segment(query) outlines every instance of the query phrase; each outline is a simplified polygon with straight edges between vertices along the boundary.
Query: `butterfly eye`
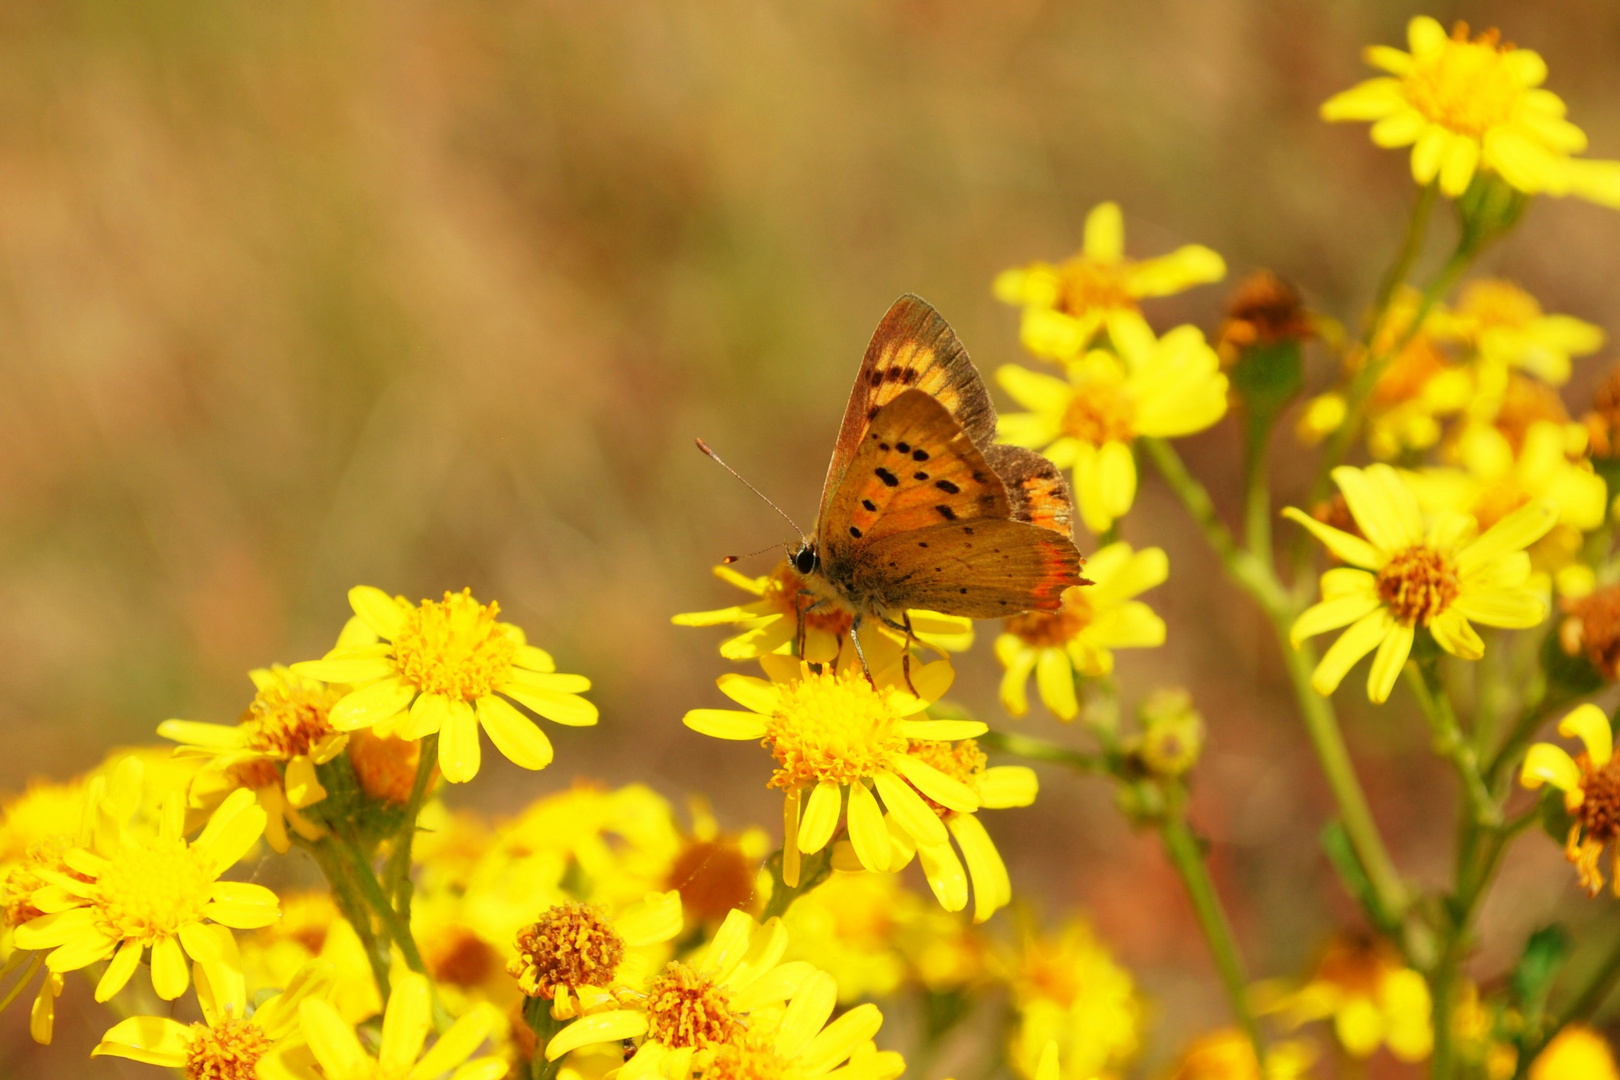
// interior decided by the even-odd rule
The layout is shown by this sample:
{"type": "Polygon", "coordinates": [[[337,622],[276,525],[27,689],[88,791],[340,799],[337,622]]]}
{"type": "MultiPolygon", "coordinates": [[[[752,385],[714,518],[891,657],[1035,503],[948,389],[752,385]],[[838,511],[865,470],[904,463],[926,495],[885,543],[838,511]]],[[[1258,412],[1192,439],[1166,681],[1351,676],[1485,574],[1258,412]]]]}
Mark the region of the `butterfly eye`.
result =
{"type": "Polygon", "coordinates": [[[818,558],[814,549],[808,545],[799,549],[793,556],[793,563],[796,570],[802,575],[812,574],[818,567],[818,558]]]}

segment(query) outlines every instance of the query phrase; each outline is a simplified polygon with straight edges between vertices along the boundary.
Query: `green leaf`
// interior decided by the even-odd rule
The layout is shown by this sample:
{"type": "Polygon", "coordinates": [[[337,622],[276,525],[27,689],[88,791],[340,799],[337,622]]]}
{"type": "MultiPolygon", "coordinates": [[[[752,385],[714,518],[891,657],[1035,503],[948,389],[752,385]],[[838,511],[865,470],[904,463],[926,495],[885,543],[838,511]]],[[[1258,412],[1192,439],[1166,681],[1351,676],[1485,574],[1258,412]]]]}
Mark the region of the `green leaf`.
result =
{"type": "Polygon", "coordinates": [[[1559,924],[1552,924],[1538,929],[1530,935],[1519,960],[1510,976],[1510,986],[1515,1003],[1529,1016],[1540,1014],[1556,977],[1572,952],[1573,943],[1567,931],[1559,924]]]}
{"type": "Polygon", "coordinates": [[[1547,695],[1554,700],[1571,700],[1595,693],[1604,686],[1603,677],[1582,652],[1572,656],[1565,653],[1559,641],[1559,636],[1556,627],[1543,638],[1541,653],[1541,663],[1547,679],[1547,695]]]}
{"type": "Polygon", "coordinates": [[[1561,846],[1567,842],[1569,833],[1575,822],[1565,807],[1563,793],[1549,786],[1543,789],[1540,798],[1540,809],[1542,825],[1547,834],[1561,846]]]}

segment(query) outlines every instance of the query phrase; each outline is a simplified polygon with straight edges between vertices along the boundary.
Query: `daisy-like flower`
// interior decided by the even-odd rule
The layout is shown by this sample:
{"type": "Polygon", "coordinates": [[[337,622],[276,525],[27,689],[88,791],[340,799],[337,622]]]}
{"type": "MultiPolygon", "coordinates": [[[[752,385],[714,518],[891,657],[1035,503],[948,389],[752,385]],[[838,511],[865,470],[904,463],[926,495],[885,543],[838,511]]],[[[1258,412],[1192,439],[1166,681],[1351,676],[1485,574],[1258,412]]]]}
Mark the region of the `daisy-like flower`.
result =
{"type": "Polygon", "coordinates": [[[202,1023],[185,1024],[167,1017],[133,1015],[109,1029],[90,1055],[120,1057],[183,1071],[188,1080],[268,1080],[286,1075],[278,1057],[299,1032],[299,1004],[309,997],[324,997],[331,985],[331,966],[317,960],[301,967],[282,990],[249,1012],[244,983],[239,974],[216,987],[205,973],[197,978],[197,997],[204,1018],[202,1023]]]}
{"type": "MultiPolygon", "coordinates": [[[[1620,838],[1620,765],[1615,760],[1612,728],[1608,717],[1596,705],[1583,704],[1564,717],[1558,725],[1558,733],[1565,738],[1580,738],[1585,751],[1575,758],[1555,743],[1536,743],[1530,747],[1521,770],[1521,783],[1532,790],[1548,784],[1564,793],[1564,806],[1573,819],[1566,843],[1566,856],[1576,867],[1581,886],[1594,898],[1603,888],[1604,878],[1597,864],[1606,846],[1620,838]]],[[[1615,893],[1620,896],[1620,844],[1615,849],[1616,868],[1615,893]]]]}
{"type": "Polygon", "coordinates": [[[1037,1078],[1046,1047],[1055,1040],[1064,1080],[1085,1080],[1121,1069],[1137,1052],[1141,1038],[1143,1005],[1130,973],[1119,965],[1087,925],[1074,919],[1055,934],[1037,934],[1027,925],[1021,932],[1016,952],[1004,961],[1018,1021],[1007,1050],[1020,1075],[1037,1078]]]}
{"type": "Polygon", "coordinates": [[[1226,412],[1228,383],[1215,353],[1196,326],[1181,326],[1156,339],[1143,322],[1110,333],[1115,352],[1095,350],[1069,363],[1067,380],[1009,364],[997,370],[997,381],[1028,413],[1002,415],[999,429],[1001,441],[1042,451],[1060,469],[1073,469],[1075,500],[1087,529],[1101,534],[1132,507],[1138,479],[1131,444],[1137,436],[1180,437],[1212,427],[1226,412]]]}
{"type": "Polygon", "coordinates": [[[1331,695],[1356,661],[1376,650],[1368,681],[1368,696],[1375,704],[1385,701],[1409,655],[1418,627],[1425,627],[1444,650],[1465,660],[1482,658],[1485,645],[1469,621],[1505,628],[1526,628],[1539,624],[1548,614],[1547,598],[1529,584],[1531,565],[1524,549],[1547,533],[1556,522],[1557,511],[1545,501],[1528,502],[1479,535],[1472,516],[1440,513],[1426,525],[1416,496],[1403,477],[1388,465],[1374,464],[1365,470],[1341,465],[1332,474],[1362,535],[1340,531],[1290,506],[1283,513],[1306,528],[1348,566],[1328,570],[1321,578],[1322,600],[1301,614],[1289,632],[1294,646],[1323,632],[1349,627],[1326,652],[1313,673],[1312,686],[1319,694],[1331,695]]]}
{"type": "Polygon", "coordinates": [[[45,963],[52,972],[72,971],[111,958],[95,989],[97,1001],[107,1001],[126,985],[149,948],[153,990],[166,1001],[179,997],[191,982],[186,955],[207,970],[217,986],[241,975],[230,968],[235,946],[230,930],[263,927],[278,918],[278,900],[272,891],[257,884],[217,880],[252,848],[266,829],[266,815],[250,790],[240,789],[225,799],[194,843],[183,839],[184,805],[177,793],[167,799],[156,836],[138,835],[126,826],[141,773],[137,762],[121,770],[98,809],[92,844],[71,849],[63,858],[74,874],[40,871],[48,885],[33,894],[32,904],[43,913],[17,929],[15,939],[19,948],[52,949],[45,963]]]}
{"type": "Polygon", "coordinates": [[[1028,713],[1026,684],[1033,671],[1042,702],[1061,720],[1072,721],[1078,713],[1074,676],[1099,677],[1113,672],[1113,649],[1155,647],[1164,644],[1166,630],[1163,620],[1135,596],[1166,581],[1168,574],[1168,560],[1162,549],[1155,547],[1136,552],[1126,542],[1116,542],[1087,557],[1087,572],[1095,584],[1066,590],[1060,610],[1050,613],[1034,612],[1008,618],[994,650],[1005,670],[1000,689],[1001,700],[1011,716],[1020,717],[1028,713]]]}
{"type": "Polygon", "coordinates": [[[1441,191],[1452,198],[1463,194],[1478,171],[1495,174],[1512,187],[1528,194],[1574,194],[1610,205],[1620,205],[1620,181],[1609,162],[1575,161],[1570,157],[1587,149],[1586,134],[1565,119],[1566,105],[1556,94],[1541,87],[1548,69],[1540,54],[1504,43],[1494,28],[1470,39],[1466,23],[1458,23],[1450,37],[1436,19],[1419,15],[1408,23],[1409,52],[1379,45],[1367,49],[1366,60],[1390,74],[1366,81],[1329,99],[1320,110],[1327,121],[1371,121],[1373,142],[1387,148],[1411,146],[1412,177],[1422,186],[1437,181],[1441,191]]]}
{"type": "Polygon", "coordinates": [[[161,723],[156,734],[180,743],[175,754],[203,759],[206,763],[192,783],[191,804],[212,810],[232,789],[251,789],[267,816],[266,839],[278,854],[289,851],[288,825],[306,839],[318,839],[325,830],[299,812],[327,797],[314,768],[342,753],[349,736],[332,728],[327,715],[343,693],[278,666],[249,672],[257,692],[238,724],[231,726],[173,719],[161,723]]]}
{"type": "Polygon", "coordinates": [[[1613,1053],[1604,1037],[1592,1028],[1582,1024],[1572,1024],[1563,1028],[1537,1057],[1529,1071],[1529,1080],[1620,1080],[1620,1072],[1613,1053]]]}
{"type": "MultiPolygon", "coordinates": [[[[671,621],[678,626],[736,626],[744,630],[721,644],[720,655],[729,660],[748,660],[772,653],[789,653],[794,649],[800,610],[812,601],[804,598],[803,578],[787,559],[766,575],[752,579],[724,565],[713,567],[715,576],[757,598],[750,602],[710,611],[676,614],[671,621]]],[[[804,657],[812,662],[833,662],[846,646],[853,619],[848,611],[814,611],[805,615],[804,657]]],[[[909,612],[915,639],[943,651],[959,652],[971,648],[974,638],[973,625],[970,619],[919,610],[909,612]]],[[[875,633],[899,640],[898,633],[879,623],[867,624],[875,633]]],[[[862,644],[867,644],[868,633],[862,633],[862,644]]]]}
{"type": "Polygon", "coordinates": [[[418,973],[406,973],[396,979],[384,1013],[380,1044],[375,1057],[363,1046],[354,1029],[329,1003],[316,997],[306,997],[297,1007],[302,1034],[307,1043],[307,1055],[283,1055],[285,1080],[432,1080],[453,1073],[454,1080],[497,1080],[508,1072],[508,1062],[496,1056],[471,1057],[502,1020],[494,1007],[480,1004],[461,1017],[424,1052],[426,1040],[433,1027],[431,992],[428,980],[418,973]]]}
{"type": "Polygon", "coordinates": [[[506,967],[526,996],[552,1000],[552,1015],[559,1019],[571,1018],[581,1011],[613,1002],[616,990],[640,984],[646,975],[650,954],[639,950],[673,940],[682,930],[682,910],[679,892],[651,893],[644,900],[612,916],[600,906],[567,900],[548,909],[516,935],[516,954],[506,967]]]}
{"type": "Polygon", "coordinates": [[[1561,387],[1571,375],[1572,358],[1593,353],[1602,347],[1606,336],[1600,327],[1571,316],[1544,313],[1537,299],[1512,282],[1496,279],[1480,279],[1465,285],[1457,304],[1447,319],[1449,333],[1478,353],[1481,360],[1492,365],[1523,370],[1552,385],[1561,387]]]}
{"type": "Polygon", "coordinates": [[[621,1007],[588,1013],[558,1032],[545,1047],[546,1058],[553,1061],[576,1049],[599,1043],[641,1039],[619,1074],[620,1080],[633,1080],[661,1074],[666,1080],[684,1080],[707,1067],[718,1049],[750,1026],[751,1014],[794,997],[814,980],[815,969],[806,962],[779,963],[787,945],[787,934],[778,918],[759,924],[743,911],[731,912],[702,953],[693,962],[672,962],[648,982],[644,992],[621,994],[621,1007]]]}
{"type": "Polygon", "coordinates": [[[920,696],[906,690],[900,662],[876,674],[872,682],[855,662],[818,671],[797,658],[769,655],[760,661],[770,681],[737,674],[724,675],[717,681],[722,692],[749,711],[698,709],[687,712],[683,722],[697,732],[724,739],[765,742],[778,765],[769,785],[785,791],[782,875],[789,886],[797,884],[801,853],[817,853],[832,842],[840,825],[845,823],[855,856],[866,869],[889,870],[892,845],[884,805],[898,830],[929,848],[948,843],[949,832],[931,803],[969,815],[981,805],[973,788],[910,752],[912,740],[970,739],[989,730],[979,722],[928,719],[920,714],[948,688],[955,674],[944,659],[911,671],[911,685],[920,696]]]}
{"type": "Polygon", "coordinates": [[[841,1080],[890,1080],[903,1072],[906,1064],[897,1052],[877,1052],[871,1041],[884,1020],[876,1004],[859,1004],[828,1023],[838,1002],[838,986],[830,974],[816,971],[783,1010],[762,1010],[748,1027],[739,1029],[716,1048],[704,1074],[706,1080],[814,1080],[821,1077],[837,1077],[841,1080]]]}
{"type": "Polygon", "coordinates": [[[577,726],[596,724],[597,707],[577,695],[591,686],[584,676],[557,673],[551,656],[528,643],[520,628],[497,620],[498,604],[482,605],[466,590],[415,606],[366,585],[349,591],[349,600],[364,629],[345,633],[350,642],[369,637],[369,643],[341,644],[320,660],[293,664],[294,674],[355,687],[331,708],[328,721],[340,732],[373,726],[380,733],[414,741],[439,732],[438,765],[445,779],[455,784],[473,779],[480,766],[479,726],[505,757],[524,768],[538,770],[549,764],[554,754],[548,737],[507,698],[556,723],[577,726]]]}
{"type": "Polygon", "coordinates": [[[1331,1019],[1340,1045],[1355,1059],[1367,1058],[1384,1045],[1401,1061],[1416,1062],[1428,1058],[1433,1046],[1430,993],[1422,975],[1404,964],[1398,954],[1386,944],[1362,937],[1340,934],[1329,943],[1309,980],[1294,990],[1264,984],[1258,989],[1261,1011],[1276,1014],[1288,1030],[1318,1020],[1331,1019]]]}
{"type": "Polygon", "coordinates": [[[1102,330],[1112,338],[1140,336],[1147,328],[1138,306],[1142,299],[1167,296],[1224,278],[1226,267],[1220,255],[1203,245],[1186,245],[1167,255],[1144,260],[1125,258],[1123,217],[1119,205],[1107,201],[1090,210],[1085,223],[1082,252],[1058,265],[1042,262],[1001,272],[992,288],[998,300],[1023,308],[1020,338],[1032,355],[1061,362],[1079,357],[1102,330]]]}
{"type": "Polygon", "coordinates": [[[1238,1028],[1224,1028],[1199,1037],[1187,1049],[1169,1080],[1305,1080],[1316,1055],[1308,1045],[1295,1042],[1278,1043],[1267,1048],[1264,1072],[1259,1068],[1252,1041],[1238,1028]]]}
{"type": "MultiPolygon", "coordinates": [[[[891,849],[890,871],[904,868],[915,850],[934,896],[946,911],[959,911],[966,907],[970,877],[973,891],[975,922],[983,922],[1013,898],[1008,872],[991,838],[973,813],[960,811],[925,797],[928,805],[945,825],[949,838],[934,843],[917,837],[905,828],[890,831],[899,856],[891,849]],[[961,860],[951,846],[952,838],[961,852],[961,860]]],[[[910,740],[908,756],[967,788],[976,797],[979,808],[994,809],[1032,805],[1039,788],[1035,771],[1025,766],[986,767],[986,756],[972,738],[954,742],[919,739],[910,740]]],[[[858,858],[835,858],[835,866],[842,862],[852,869],[861,865],[858,858]]]]}

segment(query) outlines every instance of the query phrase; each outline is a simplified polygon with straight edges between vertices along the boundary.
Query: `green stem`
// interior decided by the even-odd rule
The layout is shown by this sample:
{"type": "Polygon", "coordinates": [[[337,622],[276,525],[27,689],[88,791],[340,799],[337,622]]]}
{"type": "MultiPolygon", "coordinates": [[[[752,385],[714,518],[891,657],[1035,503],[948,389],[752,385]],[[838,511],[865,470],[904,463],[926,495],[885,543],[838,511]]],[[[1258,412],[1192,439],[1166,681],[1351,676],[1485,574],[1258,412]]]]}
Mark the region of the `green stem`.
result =
{"type": "Polygon", "coordinates": [[[551,1014],[551,1001],[544,998],[530,997],[524,999],[522,1009],[523,1019],[536,1036],[536,1046],[530,1061],[529,1074],[531,1080],[552,1080],[557,1074],[562,1063],[561,1057],[555,1061],[548,1060],[545,1051],[553,1036],[565,1026],[565,1022],[556,1020],[551,1014]]]}
{"type": "Polygon", "coordinates": [[[1432,211],[1437,200],[1438,186],[1432,183],[1421,189],[1409,217],[1406,231],[1396,259],[1386,272],[1380,283],[1374,302],[1374,317],[1365,331],[1364,344],[1374,340],[1383,320],[1387,316],[1388,306],[1399,286],[1404,283],[1422,249],[1432,211]]]}
{"type": "Polygon", "coordinates": [[[1409,660],[1405,672],[1408,682],[1431,728],[1435,752],[1448,759],[1456,771],[1462,786],[1465,801],[1474,824],[1492,830],[1502,823],[1502,813],[1492,796],[1483,776],[1473,745],[1462,732],[1442,683],[1435,658],[1431,656],[1421,660],[1409,660]]]}
{"type": "Polygon", "coordinates": [[[1292,648],[1288,631],[1295,613],[1290,597],[1278,581],[1268,563],[1239,548],[1217,515],[1207,491],[1188,471],[1176,451],[1161,439],[1143,439],[1147,452],[1173,491],[1177,494],[1222,561],[1229,576],[1256,599],[1272,623],[1307,731],[1340,813],[1341,819],[1382,911],[1371,913],[1380,925],[1394,925],[1404,916],[1408,902],[1405,888],[1387,852],[1354,769],[1331,703],[1309,685],[1316,657],[1308,645],[1292,648]]]}
{"type": "Polygon", "coordinates": [[[388,951],[375,934],[372,916],[367,906],[360,897],[347,861],[338,853],[336,837],[331,834],[319,841],[311,842],[295,836],[294,841],[310,852],[329,884],[339,911],[354,929],[361,942],[382,1000],[386,1003],[390,996],[388,951]]]}
{"type": "Polygon", "coordinates": [[[372,868],[360,853],[357,847],[334,836],[336,847],[347,861],[360,895],[378,917],[389,935],[399,947],[410,970],[426,975],[426,967],[408,925],[390,904],[372,868]]]}
{"type": "Polygon", "coordinates": [[[1233,1015],[1253,1046],[1256,1061],[1263,1064],[1266,1059],[1264,1039],[1248,1003],[1247,980],[1239,951],[1230,924],[1208,872],[1200,842],[1189,827],[1178,791],[1166,791],[1167,812],[1158,825],[1168,855],[1183,881],[1214,960],[1233,1015]]]}
{"type": "Polygon", "coordinates": [[[1541,700],[1527,706],[1523,709],[1502,745],[1483,770],[1487,785],[1494,791],[1500,790],[1506,775],[1547,717],[1572,699],[1549,692],[1541,700]]]}
{"type": "Polygon", "coordinates": [[[412,853],[417,820],[436,765],[439,734],[435,732],[424,737],[419,744],[419,760],[411,791],[405,809],[404,820],[386,866],[382,885],[385,895],[391,899],[394,907],[408,925],[410,920],[413,889],[410,873],[412,865],[412,853]]]}
{"type": "Polygon", "coordinates": [[[801,856],[800,873],[797,885],[789,887],[783,882],[781,874],[782,851],[778,850],[767,862],[767,867],[772,875],[773,885],[771,896],[761,917],[761,921],[784,914],[796,899],[821,884],[831,873],[831,852],[834,842],[830,842],[819,851],[801,856]]]}
{"type": "Polygon", "coordinates": [[[1104,775],[1110,772],[1109,763],[1104,756],[1063,747],[1046,741],[1012,733],[992,731],[978,737],[979,746],[987,750],[1001,752],[1031,760],[1046,761],[1064,765],[1088,775],[1104,775]]]}
{"type": "Polygon", "coordinates": [[[1267,463],[1271,428],[1268,422],[1261,430],[1251,430],[1245,448],[1244,471],[1245,505],[1245,545],[1251,554],[1269,564],[1272,558],[1271,518],[1272,514],[1270,492],[1267,480],[1267,463]]]}

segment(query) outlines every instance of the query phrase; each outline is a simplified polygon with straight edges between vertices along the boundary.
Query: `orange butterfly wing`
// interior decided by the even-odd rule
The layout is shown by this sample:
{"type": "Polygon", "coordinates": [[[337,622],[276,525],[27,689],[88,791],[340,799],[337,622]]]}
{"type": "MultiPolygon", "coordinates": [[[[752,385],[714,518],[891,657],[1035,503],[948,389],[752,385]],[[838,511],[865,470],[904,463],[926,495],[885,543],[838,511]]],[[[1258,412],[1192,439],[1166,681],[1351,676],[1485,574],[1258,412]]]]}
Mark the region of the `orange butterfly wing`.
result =
{"type": "Polygon", "coordinates": [[[885,570],[884,592],[872,597],[879,606],[897,611],[918,608],[969,618],[1000,618],[1032,610],[1055,611],[1061,606],[1063,591],[1074,585],[1090,584],[1081,575],[1083,560],[1073,542],[1049,529],[1028,523],[1000,518],[937,525],[924,530],[890,536],[862,551],[855,571],[859,578],[868,566],[885,570]]]}
{"type": "Polygon", "coordinates": [[[878,410],[908,390],[920,390],[940,403],[973,444],[983,447],[993,443],[997,416],[983,383],[955,333],[933,307],[915,295],[906,294],[892,305],[873,334],[855,381],[830,462],[820,505],[821,517],[825,519],[830,502],[878,410]]]}

